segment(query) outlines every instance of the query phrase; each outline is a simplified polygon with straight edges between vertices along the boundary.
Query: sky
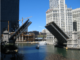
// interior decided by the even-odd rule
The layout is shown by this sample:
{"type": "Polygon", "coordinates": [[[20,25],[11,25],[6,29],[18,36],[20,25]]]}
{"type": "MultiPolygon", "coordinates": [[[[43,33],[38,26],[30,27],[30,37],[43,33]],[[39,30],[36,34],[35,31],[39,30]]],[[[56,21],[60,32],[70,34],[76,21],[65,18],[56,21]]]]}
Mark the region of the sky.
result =
{"type": "MultiPolygon", "coordinates": [[[[30,17],[29,20],[33,23],[28,27],[28,31],[35,31],[33,30],[41,32],[43,29],[47,29],[45,28],[46,24],[46,12],[49,8],[49,0],[20,0],[19,3],[19,20],[23,19],[21,18],[23,17],[24,20],[23,23],[28,19],[24,19],[25,18],[30,17]],[[31,18],[31,16],[32,16],[32,17],[31,18]]],[[[68,8],[77,9],[75,8],[80,8],[80,0],[65,0],[65,2],[68,8]]],[[[23,25],[22,24],[21,21],[19,21],[19,26],[23,25]]]]}

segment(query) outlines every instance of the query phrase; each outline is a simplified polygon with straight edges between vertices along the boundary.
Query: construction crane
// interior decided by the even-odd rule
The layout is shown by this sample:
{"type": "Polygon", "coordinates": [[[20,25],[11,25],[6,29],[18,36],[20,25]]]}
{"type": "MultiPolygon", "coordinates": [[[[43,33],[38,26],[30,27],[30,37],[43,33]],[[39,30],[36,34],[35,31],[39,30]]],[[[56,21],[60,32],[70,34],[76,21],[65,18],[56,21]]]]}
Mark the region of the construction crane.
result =
{"type": "MultiPolygon", "coordinates": [[[[23,16],[21,20],[17,20],[19,21],[22,21],[22,26],[23,24],[23,20],[26,19],[33,17],[31,16],[23,19],[23,16]]],[[[9,31],[9,20],[8,22],[8,33],[9,31]]]]}
{"type": "Polygon", "coordinates": [[[8,33],[9,31],[9,20],[8,22],[8,33]]]}
{"type": "Polygon", "coordinates": [[[23,24],[23,20],[33,17],[31,16],[23,19],[23,16],[21,20],[17,20],[19,21],[22,21],[22,26],[23,24]]]}
{"type": "MultiPolygon", "coordinates": [[[[22,21],[22,26],[23,24],[23,20],[33,17],[31,16],[23,19],[23,16],[21,20],[17,20],[19,21],[22,21]]],[[[22,41],[23,39],[23,32],[22,34],[22,41]]]]}

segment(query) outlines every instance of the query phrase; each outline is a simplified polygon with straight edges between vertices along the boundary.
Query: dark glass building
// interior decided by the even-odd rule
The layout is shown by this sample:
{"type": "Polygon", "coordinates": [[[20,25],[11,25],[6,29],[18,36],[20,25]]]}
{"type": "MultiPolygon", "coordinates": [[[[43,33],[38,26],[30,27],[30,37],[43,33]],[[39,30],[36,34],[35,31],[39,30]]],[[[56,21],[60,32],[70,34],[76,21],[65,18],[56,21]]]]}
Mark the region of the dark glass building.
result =
{"type": "Polygon", "coordinates": [[[19,17],[19,0],[0,0],[1,5],[0,6],[0,12],[2,13],[0,13],[1,27],[1,33],[6,29],[8,29],[8,20],[9,22],[9,30],[10,32],[15,31],[15,29],[19,27],[19,21],[18,23],[19,17]]]}

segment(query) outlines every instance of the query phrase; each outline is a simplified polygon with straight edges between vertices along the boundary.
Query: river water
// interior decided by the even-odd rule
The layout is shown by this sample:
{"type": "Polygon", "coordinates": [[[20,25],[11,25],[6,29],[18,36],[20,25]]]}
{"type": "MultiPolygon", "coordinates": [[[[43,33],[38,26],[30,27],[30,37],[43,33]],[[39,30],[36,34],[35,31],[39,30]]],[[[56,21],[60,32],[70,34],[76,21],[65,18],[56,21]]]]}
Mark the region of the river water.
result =
{"type": "Polygon", "coordinates": [[[18,45],[19,49],[19,53],[24,55],[24,59],[22,60],[45,60],[46,56],[48,56],[50,54],[60,54],[67,58],[78,60],[80,59],[80,50],[67,50],[63,48],[59,48],[55,47],[52,45],[40,45],[40,48],[38,49],[36,49],[37,44],[23,43],[19,43],[18,45]]]}

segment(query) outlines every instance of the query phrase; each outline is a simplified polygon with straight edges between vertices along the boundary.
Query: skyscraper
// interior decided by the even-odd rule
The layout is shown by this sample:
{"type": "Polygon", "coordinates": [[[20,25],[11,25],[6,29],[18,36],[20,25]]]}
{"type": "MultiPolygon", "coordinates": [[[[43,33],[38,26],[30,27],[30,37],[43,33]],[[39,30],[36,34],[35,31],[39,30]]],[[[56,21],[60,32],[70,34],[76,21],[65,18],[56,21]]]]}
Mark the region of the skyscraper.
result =
{"type": "Polygon", "coordinates": [[[19,16],[19,0],[0,0],[1,6],[0,5],[1,10],[0,8],[1,13],[0,17],[1,21],[1,33],[6,29],[8,28],[8,20],[9,22],[9,31],[15,31],[15,28],[18,28],[18,24],[19,16]]]}
{"type": "MultiPolygon", "coordinates": [[[[67,5],[65,4],[65,0],[50,0],[50,9],[47,10],[47,12],[46,12],[46,24],[50,23],[51,22],[54,21],[71,38],[72,37],[72,31],[73,31],[73,23],[72,23],[72,9],[71,8],[67,8],[67,5]],[[54,3],[56,2],[57,4],[54,3]],[[51,1],[53,1],[51,2],[51,1]],[[52,6],[52,5],[54,5],[52,6]],[[53,2],[53,3],[52,2],[53,2]]],[[[47,40],[49,42],[51,40],[51,42],[53,43],[53,40],[56,40],[54,39],[54,36],[52,36],[52,34],[49,33],[49,32],[47,32],[47,40]]]]}
{"type": "Polygon", "coordinates": [[[49,0],[50,5],[50,9],[54,8],[58,8],[58,1],[60,0],[49,0]],[[54,4],[54,2],[55,2],[55,3],[54,4]]]}

